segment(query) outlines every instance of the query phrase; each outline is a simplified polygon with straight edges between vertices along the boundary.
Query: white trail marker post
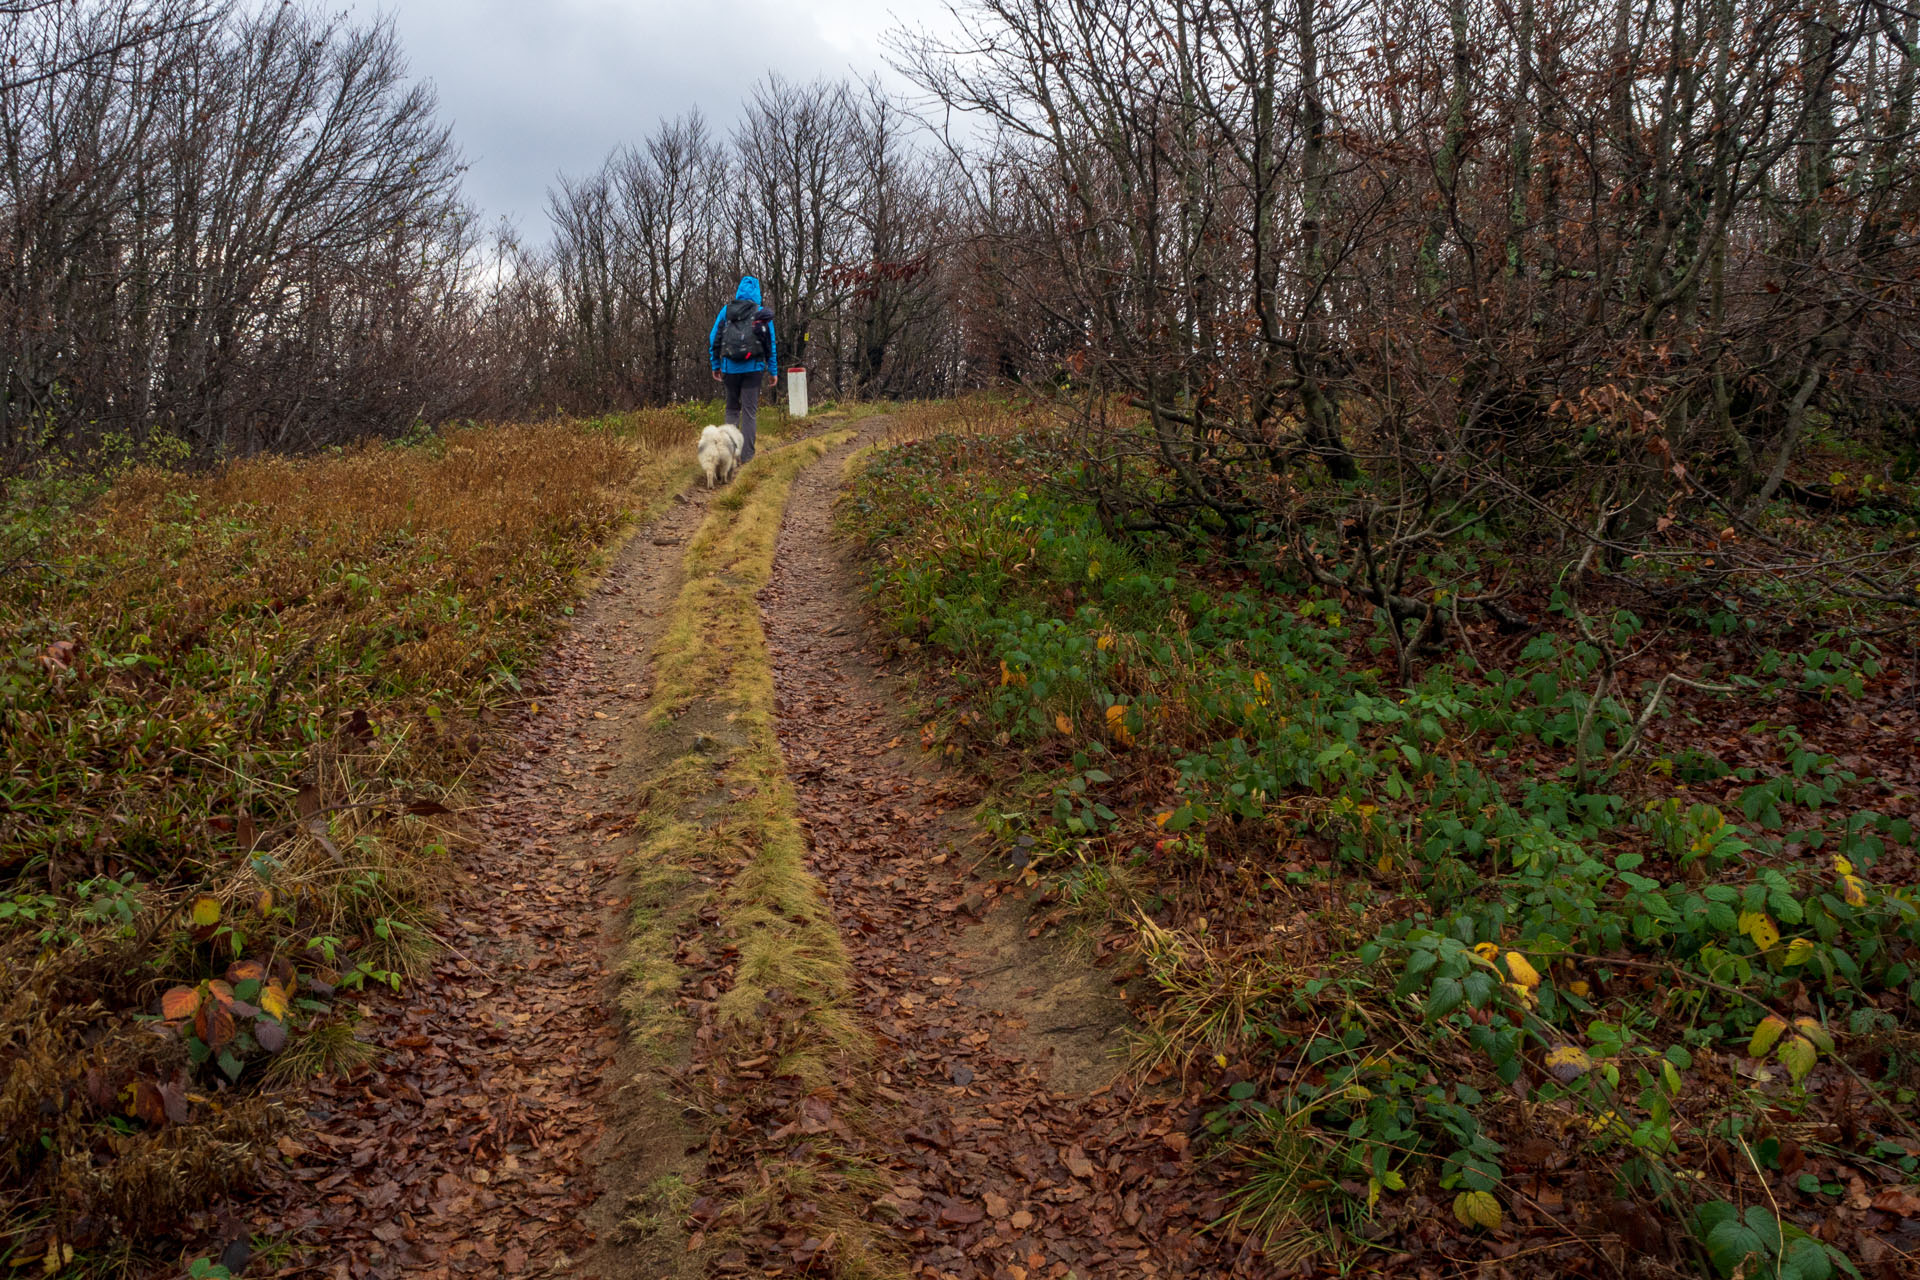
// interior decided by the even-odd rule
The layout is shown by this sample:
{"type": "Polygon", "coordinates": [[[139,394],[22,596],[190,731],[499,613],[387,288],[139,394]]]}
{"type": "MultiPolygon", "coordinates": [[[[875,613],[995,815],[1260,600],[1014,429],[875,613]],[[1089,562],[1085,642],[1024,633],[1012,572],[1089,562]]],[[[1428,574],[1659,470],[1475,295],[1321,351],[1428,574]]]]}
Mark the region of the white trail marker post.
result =
{"type": "Polygon", "coordinates": [[[808,398],[806,370],[799,365],[787,369],[787,383],[788,410],[790,418],[804,418],[808,416],[808,398]]]}

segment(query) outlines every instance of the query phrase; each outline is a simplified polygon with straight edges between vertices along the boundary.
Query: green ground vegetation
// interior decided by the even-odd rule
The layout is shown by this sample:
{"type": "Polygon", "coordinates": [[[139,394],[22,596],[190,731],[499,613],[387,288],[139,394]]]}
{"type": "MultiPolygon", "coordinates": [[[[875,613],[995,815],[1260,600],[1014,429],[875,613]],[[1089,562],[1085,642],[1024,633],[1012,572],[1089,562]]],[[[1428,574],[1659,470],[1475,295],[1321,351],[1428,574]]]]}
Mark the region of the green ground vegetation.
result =
{"type": "MultiPolygon", "coordinates": [[[[1543,588],[1530,635],[1473,637],[1424,658],[1403,684],[1390,622],[1335,589],[1293,575],[1283,546],[1192,529],[1114,535],[1072,490],[1077,456],[1060,438],[1013,425],[934,437],[871,456],[842,508],[843,523],[866,543],[871,601],[905,647],[929,654],[945,694],[928,716],[927,742],[1001,780],[989,814],[1019,866],[1086,930],[1125,932],[1144,996],[1141,1064],[1207,1080],[1214,1151],[1244,1166],[1234,1213],[1286,1254],[1358,1258],[1439,1205],[1470,1235],[1519,1219],[1584,1232],[1620,1230],[1617,1205],[1682,1241],[1704,1274],[1760,1273],[1816,1280],[1855,1265],[1823,1225],[1840,1166],[1879,1186],[1912,1184],[1920,1167],[1920,924],[1911,793],[1874,778],[1874,741],[1897,763],[1911,730],[1859,743],[1912,639],[1889,609],[1852,604],[1784,634],[1755,623],[1730,594],[1654,622],[1621,603],[1543,588]]],[[[1456,576],[1520,562],[1490,520],[1431,551],[1456,576]]],[[[1859,537],[1912,537],[1898,509],[1859,537]]]]}

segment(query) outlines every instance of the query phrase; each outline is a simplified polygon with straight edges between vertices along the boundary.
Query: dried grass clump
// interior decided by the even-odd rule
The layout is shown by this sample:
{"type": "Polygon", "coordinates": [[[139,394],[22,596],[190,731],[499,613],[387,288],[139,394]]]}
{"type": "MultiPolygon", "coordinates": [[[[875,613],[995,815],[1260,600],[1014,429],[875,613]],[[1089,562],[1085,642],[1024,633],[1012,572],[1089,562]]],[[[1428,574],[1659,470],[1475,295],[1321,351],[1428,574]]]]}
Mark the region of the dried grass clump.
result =
{"type": "Polygon", "coordinates": [[[0,510],[0,549],[19,570],[0,577],[0,633],[13,638],[0,672],[0,903],[0,1173],[0,1250],[42,1257],[51,1241],[103,1258],[113,1241],[165,1232],[196,1206],[246,1180],[280,1113],[260,1087],[364,1062],[348,1009],[359,988],[419,975],[435,947],[438,887],[460,839],[464,780],[514,706],[531,698],[523,674],[635,508],[663,500],[691,469],[686,418],[599,431],[565,423],[461,429],[397,445],[366,445],[307,459],[257,458],[206,475],[134,470],[96,496],[29,487],[0,510]],[[285,1050],[235,1039],[238,1073],[188,1058],[189,1020],[155,1024],[164,991],[235,981],[235,961],[256,964],[294,997],[350,998],[336,1010],[291,1009],[285,1050]]]}
{"type": "Polygon", "coordinates": [[[975,436],[998,436],[1031,429],[1035,420],[1032,406],[1017,403],[1000,394],[980,392],[945,400],[906,402],[892,408],[885,436],[885,446],[889,447],[942,435],[975,436]]]}

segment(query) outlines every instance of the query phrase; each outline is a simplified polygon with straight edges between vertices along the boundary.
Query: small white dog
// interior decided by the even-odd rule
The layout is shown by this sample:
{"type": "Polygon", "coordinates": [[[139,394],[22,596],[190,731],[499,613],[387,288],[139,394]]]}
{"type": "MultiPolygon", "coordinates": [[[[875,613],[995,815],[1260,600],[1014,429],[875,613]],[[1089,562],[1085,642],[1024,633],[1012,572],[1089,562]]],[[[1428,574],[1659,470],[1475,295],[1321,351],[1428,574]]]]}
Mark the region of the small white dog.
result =
{"type": "Polygon", "coordinates": [[[729,481],[739,465],[739,459],[743,446],[743,438],[736,426],[715,424],[703,427],[699,440],[697,455],[709,489],[715,487],[716,479],[723,483],[729,481]]]}

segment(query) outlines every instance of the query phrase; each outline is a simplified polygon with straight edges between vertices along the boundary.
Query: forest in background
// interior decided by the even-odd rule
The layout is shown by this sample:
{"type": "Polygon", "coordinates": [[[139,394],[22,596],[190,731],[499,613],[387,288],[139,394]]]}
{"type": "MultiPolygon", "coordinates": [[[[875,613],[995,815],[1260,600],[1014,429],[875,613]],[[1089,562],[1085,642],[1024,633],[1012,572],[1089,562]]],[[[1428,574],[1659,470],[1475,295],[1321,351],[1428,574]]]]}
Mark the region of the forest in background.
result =
{"type": "Polygon", "coordinates": [[[1013,784],[1001,819],[1052,919],[1088,929],[1135,974],[1151,1065],[1219,1087],[1205,1127],[1247,1170],[1239,1224],[1314,1251],[1388,1224],[1425,1250],[1519,1221],[1584,1256],[1601,1237],[1733,1273],[1753,1256],[1807,1280],[1860,1263],[1897,1275],[1917,1164],[1912,726],[1920,448],[1920,9],[1892,0],[1372,0],[986,0],[963,7],[958,38],[895,37],[910,103],[856,83],[762,81],[725,132],[685,114],[553,189],[547,238],[488,231],[462,195],[459,150],[387,25],[193,0],[0,5],[0,567],[0,704],[3,1041],[17,1065],[0,1095],[6,1201],[34,1258],[130,1245],[225,1195],[282,1120],[265,1084],[361,1062],[348,999],[419,970],[462,777],[526,698],[518,682],[636,493],[660,499],[684,480],[691,407],[529,427],[457,427],[661,405],[711,393],[700,355],[711,316],[744,268],[765,280],[784,343],[830,396],[921,398],[989,386],[996,394],[903,411],[901,437],[855,484],[845,528],[869,542],[872,601],[907,650],[939,656],[927,744],[1013,784]],[[1546,1153],[1501,1108],[1518,1087],[1568,1121],[1546,1153]],[[368,870],[332,855],[340,838],[366,844],[368,870]]]}
{"type": "MultiPolygon", "coordinates": [[[[1887,444],[1888,467],[1911,469],[1915,446],[1916,12],[1911,6],[1738,0],[1272,2],[1268,0],[994,0],[961,8],[961,39],[895,34],[896,62],[921,91],[903,104],[867,84],[764,80],[725,135],[688,113],[551,191],[548,236],[487,229],[460,191],[460,151],[386,23],[359,26],[306,5],[251,9],[210,0],[16,4],[0,15],[4,370],[0,441],[9,470],[54,454],[155,445],[202,458],[400,434],[415,423],[636,407],[704,394],[703,331],[743,270],[765,279],[790,359],[836,395],[927,396],[1000,381],[1116,394],[1073,397],[1075,410],[1140,409],[1183,497],[1236,519],[1262,507],[1261,485],[1312,456],[1344,478],[1382,467],[1426,471],[1428,486],[1534,503],[1566,483],[1594,490],[1581,526],[1629,541],[1704,484],[1736,507],[1774,495],[1814,422],[1887,444]]],[[[1124,490],[1126,459],[1107,453],[1100,469],[1124,490]]]]}

